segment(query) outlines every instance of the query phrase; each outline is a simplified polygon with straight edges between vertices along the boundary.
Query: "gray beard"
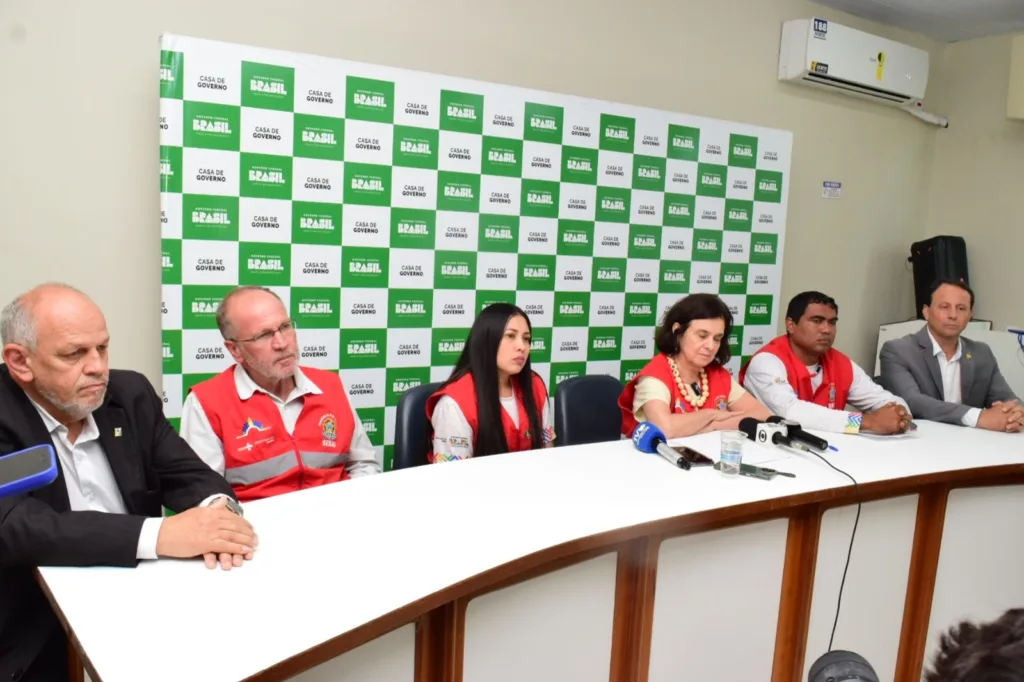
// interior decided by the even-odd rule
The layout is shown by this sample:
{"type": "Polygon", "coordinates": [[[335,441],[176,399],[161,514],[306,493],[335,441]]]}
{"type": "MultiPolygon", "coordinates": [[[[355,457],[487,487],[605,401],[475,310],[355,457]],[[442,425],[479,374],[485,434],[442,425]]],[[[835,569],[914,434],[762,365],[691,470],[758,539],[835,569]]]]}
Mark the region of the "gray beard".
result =
{"type": "Polygon", "coordinates": [[[72,421],[76,421],[84,419],[98,408],[102,404],[105,397],[105,391],[99,395],[95,405],[90,406],[77,402],[66,402],[61,400],[54,394],[48,390],[41,387],[36,387],[41,395],[56,408],[62,412],[72,421]]]}

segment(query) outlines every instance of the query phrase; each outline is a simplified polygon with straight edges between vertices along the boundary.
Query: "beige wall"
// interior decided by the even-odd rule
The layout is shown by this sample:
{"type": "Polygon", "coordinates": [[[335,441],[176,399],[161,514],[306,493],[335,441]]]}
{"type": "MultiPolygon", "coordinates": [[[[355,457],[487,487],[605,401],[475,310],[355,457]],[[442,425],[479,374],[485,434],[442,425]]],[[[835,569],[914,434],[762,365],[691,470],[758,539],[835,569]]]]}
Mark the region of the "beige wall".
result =
{"type": "Polygon", "coordinates": [[[87,289],[105,309],[114,339],[111,353],[115,365],[139,370],[160,385],[157,93],[158,37],[161,31],[378,63],[790,129],[795,133],[783,283],[783,303],[800,290],[819,287],[839,298],[842,316],[839,346],[871,368],[877,324],[905,317],[914,297],[904,262],[909,243],[924,233],[935,130],[896,110],[777,83],[775,75],[781,21],[817,15],[926,48],[939,57],[942,47],[922,38],[839,14],[802,0],[518,0],[511,2],[440,0],[313,1],[243,0],[98,0],[94,2],[6,0],[0,4],[0,195],[2,207],[0,301],[42,280],[61,279],[87,289]],[[840,202],[820,199],[822,180],[843,181],[844,194],[840,202]]]}
{"type": "Polygon", "coordinates": [[[1009,120],[1006,115],[1012,37],[1000,37],[949,44],[936,67],[943,74],[934,91],[934,108],[952,121],[949,128],[936,134],[927,235],[959,235],[967,240],[969,276],[976,295],[976,317],[992,320],[998,329],[1024,327],[1024,268],[1024,120],[1009,120]]]}

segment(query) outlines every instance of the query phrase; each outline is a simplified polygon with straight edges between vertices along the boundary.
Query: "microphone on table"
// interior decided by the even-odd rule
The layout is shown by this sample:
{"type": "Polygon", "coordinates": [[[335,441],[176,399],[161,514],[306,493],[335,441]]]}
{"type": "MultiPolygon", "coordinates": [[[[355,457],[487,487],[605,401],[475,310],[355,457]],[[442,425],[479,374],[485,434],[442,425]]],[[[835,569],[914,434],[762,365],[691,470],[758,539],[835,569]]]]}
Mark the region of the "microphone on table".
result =
{"type": "Polygon", "coordinates": [[[674,465],[685,470],[690,470],[691,464],[668,445],[664,433],[656,426],[648,422],[642,422],[637,425],[632,435],[632,441],[635,447],[642,452],[650,454],[658,454],[674,465]]]}
{"type": "Polygon", "coordinates": [[[825,682],[841,680],[852,682],[880,682],[877,674],[868,661],[861,656],[853,652],[838,650],[832,650],[821,656],[811,665],[808,675],[808,682],[825,682]]]}
{"type": "Polygon", "coordinates": [[[53,446],[48,444],[41,444],[16,452],[0,456],[0,499],[34,491],[51,484],[58,476],[57,462],[53,446]]]}
{"type": "Polygon", "coordinates": [[[790,439],[804,444],[821,452],[829,450],[829,445],[827,441],[803,430],[799,422],[792,420],[785,419],[776,415],[772,415],[767,420],[768,423],[785,425],[787,429],[787,434],[790,439]]]}
{"type": "Polygon", "coordinates": [[[764,445],[771,444],[778,446],[790,448],[807,452],[813,452],[803,443],[795,440],[790,436],[787,425],[783,423],[768,423],[747,417],[740,420],[738,427],[749,439],[764,445]]]}

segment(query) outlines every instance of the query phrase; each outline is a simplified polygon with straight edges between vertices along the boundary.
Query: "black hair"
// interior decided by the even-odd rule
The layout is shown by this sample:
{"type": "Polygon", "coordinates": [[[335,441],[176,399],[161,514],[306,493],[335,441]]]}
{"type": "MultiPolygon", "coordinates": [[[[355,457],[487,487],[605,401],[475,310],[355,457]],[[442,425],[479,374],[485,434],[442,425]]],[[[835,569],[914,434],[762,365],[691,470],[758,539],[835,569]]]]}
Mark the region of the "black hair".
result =
{"type": "Polygon", "coordinates": [[[927,682],[1024,682],[1024,608],[1009,609],[996,620],[978,625],[965,620],[958,623],[942,634],[932,665],[923,678],[927,682]]]}
{"type": "MultiPolygon", "coordinates": [[[[477,428],[474,434],[473,456],[484,456],[509,452],[509,448],[502,423],[502,408],[499,398],[497,355],[509,319],[515,316],[523,316],[532,334],[532,327],[529,318],[523,310],[511,303],[494,303],[484,308],[474,321],[461,354],[451,375],[442,387],[454,382],[468,373],[472,375],[475,389],[478,419],[477,428]]],[[[533,371],[528,354],[522,370],[510,379],[520,387],[524,410],[528,416],[531,442],[534,449],[542,448],[543,444],[541,413],[543,407],[536,404],[533,388],[533,371]]]]}
{"type": "Polygon", "coordinates": [[[831,297],[823,293],[816,291],[805,291],[794,296],[790,301],[787,308],[786,318],[798,323],[801,317],[805,314],[808,307],[812,304],[820,304],[825,305],[835,310],[838,316],[838,306],[835,300],[831,297]]]}
{"type": "Polygon", "coordinates": [[[942,285],[950,285],[961,289],[969,294],[970,298],[970,307],[973,309],[975,298],[973,291],[965,281],[949,278],[945,278],[934,281],[929,289],[928,301],[926,305],[930,307],[935,293],[942,285]]]}
{"type": "Polygon", "coordinates": [[[728,340],[733,324],[733,317],[728,307],[716,294],[698,293],[688,295],[679,300],[668,310],[655,334],[656,346],[660,352],[670,356],[677,355],[680,351],[680,339],[692,321],[703,319],[723,319],[725,323],[724,336],[712,364],[724,365],[729,362],[731,355],[728,340]],[[677,322],[680,328],[674,333],[672,328],[677,322]]]}

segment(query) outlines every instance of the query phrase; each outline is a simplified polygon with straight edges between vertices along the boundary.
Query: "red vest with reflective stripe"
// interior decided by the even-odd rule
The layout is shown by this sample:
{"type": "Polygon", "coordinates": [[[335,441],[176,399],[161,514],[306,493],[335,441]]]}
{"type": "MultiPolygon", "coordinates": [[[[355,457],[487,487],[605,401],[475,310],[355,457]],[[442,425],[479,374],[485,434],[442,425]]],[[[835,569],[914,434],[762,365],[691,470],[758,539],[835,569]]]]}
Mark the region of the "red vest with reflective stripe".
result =
{"type": "MultiPolygon", "coordinates": [[[[471,374],[467,373],[459,379],[436,392],[429,397],[426,406],[426,412],[431,445],[434,440],[431,424],[432,415],[438,400],[446,394],[455,400],[475,435],[478,429],[478,414],[474,382],[471,374]]],[[[532,435],[530,431],[530,421],[523,404],[522,395],[518,382],[512,382],[519,414],[517,427],[506,410],[501,407],[502,422],[509,451],[514,452],[532,449],[532,435]]],[[[543,410],[548,397],[543,380],[534,371],[532,385],[535,404],[542,420],[543,410]]],[[[428,462],[434,462],[432,444],[427,456],[428,462]]]]}
{"type": "MultiPolygon", "coordinates": [[[[627,383],[618,401],[622,416],[621,434],[630,438],[638,423],[634,415],[633,405],[637,383],[641,377],[648,376],[659,380],[666,385],[672,395],[670,408],[673,415],[696,411],[693,407],[683,399],[666,356],[660,352],[632,379],[627,383]]],[[[732,386],[732,375],[721,365],[714,365],[704,368],[707,374],[709,397],[700,409],[704,410],[715,409],[728,410],[728,399],[732,386]]]]}
{"type": "Polygon", "coordinates": [[[322,391],[320,395],[308,394],[303,397],[303,406],[292,435],[288,434],[277,405],[267,394],[258,391],[245,401],[238,396],[233,367],[192,388],[217,436],[224,445],[225,477],[243,502],[349,479],[345,469],[355,425],[351,407],[339,376],[335,373],[313,368],[301,367],[302,372],[322,391]]]}
{"type": "MultiPolygon", "coordinates": [[[[751,359],[761,352],[769,353],[780,359],[786,367],[789,382],[800,400],[813,403],[830,409],[845,410],[853,378],[852,360],[832,347],[820,357],[822,381],[817,390],[812,390],[811,376],[806,366],[793,353],[788,336],[783,335],[774,339],[757,351],[751,359]]],[[[747,365],[741,369],[740,382],[744,381],[747,365]]]]}

